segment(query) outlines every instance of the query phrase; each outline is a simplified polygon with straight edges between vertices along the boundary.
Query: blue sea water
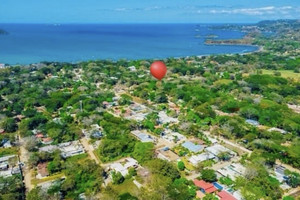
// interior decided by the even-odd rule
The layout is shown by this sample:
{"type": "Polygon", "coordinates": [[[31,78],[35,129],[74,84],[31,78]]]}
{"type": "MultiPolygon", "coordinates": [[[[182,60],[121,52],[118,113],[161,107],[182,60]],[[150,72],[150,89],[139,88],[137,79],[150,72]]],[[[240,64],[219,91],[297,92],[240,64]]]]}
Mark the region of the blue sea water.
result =
{"type": "Polygon", "coordinates": [[[0,63],[15,64],[23,64],[36,63],[42,61],[60,61],[73,62],[102,59],[160,59],[168,57],[180,57],[196,55],[202,55],[232,53],[243,53],[257,50],[257,47],[244,45],[205,45],[204,42],[207,35],[213,34],[218,36],[218,39],[234,39],[243,37],[244,33],[238,31],[224,30],[216,30],[209,28],[213,25],[203,24],[102,24],[64,24],[60,25],[50,24],[0,24],[0,28],[10,33],[6,35],[0,35],[0,63]]]}

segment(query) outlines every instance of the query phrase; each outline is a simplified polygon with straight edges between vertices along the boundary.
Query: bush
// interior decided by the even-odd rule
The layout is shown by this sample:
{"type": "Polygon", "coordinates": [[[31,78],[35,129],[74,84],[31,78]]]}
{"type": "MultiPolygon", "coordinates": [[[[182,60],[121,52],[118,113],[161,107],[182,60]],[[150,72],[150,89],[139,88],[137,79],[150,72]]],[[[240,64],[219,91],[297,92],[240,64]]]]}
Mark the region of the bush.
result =
{"type": "Polygon", "coordinates": [[[181,171],[183,171],[185,169],[185,165],[183,161],[179,161],[177,164],[178,169],[181,171]]]}

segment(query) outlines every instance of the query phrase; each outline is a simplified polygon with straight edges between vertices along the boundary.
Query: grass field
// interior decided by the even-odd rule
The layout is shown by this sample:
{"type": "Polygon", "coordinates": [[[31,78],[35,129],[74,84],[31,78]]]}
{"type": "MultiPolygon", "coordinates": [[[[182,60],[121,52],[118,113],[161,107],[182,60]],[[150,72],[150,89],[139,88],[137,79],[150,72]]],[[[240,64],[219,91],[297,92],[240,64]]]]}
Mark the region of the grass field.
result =
{"type": "Polygon", "coordinates": [[[278,72],[282,73],[281,74],[281,77],[286,78],[292,78],[300,80],[300,73],[296,73],[291,70],[268,70],[264,69],[262,70],[263,74],[269,74],[273,75],[275,71],[278,72]]]}
{"type": "Polygon", "coordinates": [[[127,192],[135,196],[138,196],[139,192],[139,191],[136,185],[134,184],[132,179],[126,179],[122,184],[118,185],[112,185],[113,188],[116,192],[117,190],[119,194],[127,193],[127,192]]]}

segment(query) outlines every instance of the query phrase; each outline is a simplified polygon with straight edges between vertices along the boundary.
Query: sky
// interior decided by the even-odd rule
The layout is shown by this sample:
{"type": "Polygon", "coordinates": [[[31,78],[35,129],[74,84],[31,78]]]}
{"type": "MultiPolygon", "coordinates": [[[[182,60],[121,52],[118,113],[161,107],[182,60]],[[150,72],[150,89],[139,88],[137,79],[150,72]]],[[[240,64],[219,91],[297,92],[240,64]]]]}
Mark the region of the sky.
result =
{"type": "Polygon", "coordinates": [[[280,19],[300,19],[300,0],[0,0],[0,23],[251,23],[263,20],[280,19]]]}

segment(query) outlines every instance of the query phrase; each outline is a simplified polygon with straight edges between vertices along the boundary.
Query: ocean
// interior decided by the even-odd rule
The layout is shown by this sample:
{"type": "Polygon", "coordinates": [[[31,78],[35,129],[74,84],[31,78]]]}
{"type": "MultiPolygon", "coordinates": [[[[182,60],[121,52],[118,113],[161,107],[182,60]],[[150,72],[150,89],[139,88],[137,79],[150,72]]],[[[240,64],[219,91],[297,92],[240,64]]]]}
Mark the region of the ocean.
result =
{"type": "Polygon", "coordinates": [[[119,59],[161,59],[169,57],[183,57],[187,56],[251,52],[257,50],[257,47],[246,45],[205,45],[204,43],[209,35],[213,35],[219,39],[236,39],[244,37],[244,33],[238,31],[226,30],[219,30],[211,29],[211,24],[0,24],[0,29],[7,31],[10,34],[4,34],[0,35],[0,63],[15,64],[28,64],[46,61],[76,62],[89,60],[108,59],[116,60],[119,59]]]}

